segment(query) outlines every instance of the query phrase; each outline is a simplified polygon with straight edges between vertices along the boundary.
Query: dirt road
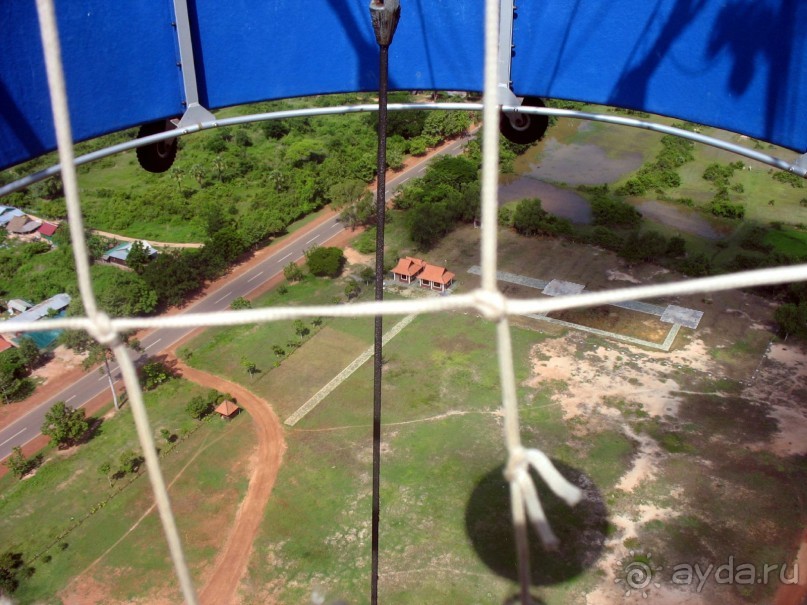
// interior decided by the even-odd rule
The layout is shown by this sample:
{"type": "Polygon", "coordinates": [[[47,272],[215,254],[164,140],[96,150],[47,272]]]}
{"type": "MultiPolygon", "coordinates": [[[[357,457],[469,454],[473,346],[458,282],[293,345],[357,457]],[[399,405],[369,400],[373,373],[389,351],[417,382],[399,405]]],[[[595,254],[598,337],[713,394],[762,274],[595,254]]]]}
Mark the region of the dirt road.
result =
{"type": "Polygon", "coordinates": [[[258,435],[258,451],[257,462],[251,476],[248,489],[226,541],[218,555],[211,574],[200,592],[200,600],[203,605],[228,605],[236,603],[236,589],[246,569],[252,550],[253,541],[259,527],[279,470],[286,447],[279,419],[269,404],[241,386],[208,373],[191,368],[179,361],[176,369],[185,379],[232,395],[240,406],[250,414],[258,435]]]}

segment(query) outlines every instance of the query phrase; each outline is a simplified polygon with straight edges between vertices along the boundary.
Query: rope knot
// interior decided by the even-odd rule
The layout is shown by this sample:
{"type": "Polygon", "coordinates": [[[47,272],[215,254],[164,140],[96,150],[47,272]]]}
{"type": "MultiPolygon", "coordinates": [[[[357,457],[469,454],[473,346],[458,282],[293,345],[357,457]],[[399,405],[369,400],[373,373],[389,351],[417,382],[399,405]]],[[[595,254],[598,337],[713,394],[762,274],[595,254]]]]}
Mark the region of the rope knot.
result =
{"type": "Polygon", "coordinates": [[[491,291],[479,289],[474,292],[475,306],[487,319],[498,321],[506,316],[507,302],[506,298],[499,291],[491,291]]]}
{"type": "Polygon", "coordinates": [[[528,471],[529,464],[526,455],[526,449],[520,446],[511,451],[505,468],[503,472],[504,476],[508,482],[512,483],[517,481],[520,474],[528,471]]]}
{"type": "MultiPolygon", "coordinates": [[[[529,449],[519,446],[512,449],[504,473],[507,480],[516,491],[521,504],[525,509],[528,517],[545,546],[549,550],[555,550],[560,542],[552,530],[544,512],[537,490],[529,471],[531,466],[552,491],[569,505],[573,506],[579,502],[583,494],[579,488],[571,483],[557,471],[552,462],[544,453],[536,449],[529,449]]],[[[523,527],[518,531],[524,531],[523,527]]]]}
{"type": "Polygon", "coordinates": [[[113,328],[110,317],[102,311],[98,311],[91,319],[90,326],[86,329],[92,337],[100,344],[107,347],[112,347],[120,342],[118,332],[113,328]]]}

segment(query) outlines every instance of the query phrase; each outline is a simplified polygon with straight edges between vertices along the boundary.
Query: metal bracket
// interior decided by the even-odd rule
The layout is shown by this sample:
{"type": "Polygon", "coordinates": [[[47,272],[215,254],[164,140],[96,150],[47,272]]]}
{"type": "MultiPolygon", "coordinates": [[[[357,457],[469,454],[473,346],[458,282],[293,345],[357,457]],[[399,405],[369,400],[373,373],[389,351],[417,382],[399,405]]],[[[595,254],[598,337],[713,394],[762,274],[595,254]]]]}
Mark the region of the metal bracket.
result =
{"type": "Polygon", "coordinates": [[[798,159],[793,163],[795,167],[802,170],[801,176],[807,178],[807,153],[800,155],[798,159]]]}
{"type": "Polygon", "coordinates": [[[512,92],[511,72],[512,56],[514,47],[513,42],[513,27],[516,8],[515,0],[500,0],[500,18],[498,60],[498,69],[499,79],[497,100],[499,105],[520,106],[522,101],[512,92]]]}
{"type": "Polygon", "coordinates": [[[176,29],[180,59],[179,67],[181,68],[185,96],[186,110],[178,124],[180,128],[215,120],[214,115],[199,103],[199,99],[189,15],[187,4],[187,0],[173,0],[176,21],[174,25],[176,29]]]}

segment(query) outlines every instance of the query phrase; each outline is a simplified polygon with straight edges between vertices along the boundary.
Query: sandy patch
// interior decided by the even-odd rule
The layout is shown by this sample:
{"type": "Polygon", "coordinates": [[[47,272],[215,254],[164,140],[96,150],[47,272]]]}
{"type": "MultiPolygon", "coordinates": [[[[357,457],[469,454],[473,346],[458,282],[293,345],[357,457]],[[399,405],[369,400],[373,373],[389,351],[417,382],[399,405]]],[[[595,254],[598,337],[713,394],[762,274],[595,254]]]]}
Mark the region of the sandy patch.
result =
{"type": "Polygon", "coordinates": [[[657,465],[656,461],[661,453],[661,450],[655,440],[646,435],[641,435],[634,432],[626,425],[622,428],[626,434],[630,439],[639,443],[639,449],[633,461],[633,465],[621,478],[615,488],[628,492],[632,492],[640,483],[655,478],[657,465]]]}
{"type": "Polygon", "coordinates": [[[608,281],[625,281],[634,284],[641,284],[642,282],[638,279],[626,273],[621,272],[617,270],[611,269],[606,270],[606,274],[608,281]]]}
{"type": "Polygon", "coordinates": [[[374,254],[362,254],[350,246],[344,248],[343,252],[348,264],[354,265],[359,264],[367,265],[371,267],[374,266],[374,254]]]}
{"type": "Polygon", "coordinates": [[[599,408],[604,398],[616,398],[640,404],[643,410],[653,416],[676,415],[680,401],[674,393],[680,390],[680,385],[666,375],[676,366],[686,366],[699,371],[712,369],[705,345],[700,340],[693,341],[681,350],[671,353],[634,352],[614,346],[600,346],[582,355],[577,354],[578,347],[584,343],[585,337],[574,332],[566,336],[536,345],[531,352],[532,376],[526,383],[534,388],[547,381],[564,381],[569,387],[554,396],[554,400],[561,405],[566,419],[590,413],[599,408]]]}
{"type": "Polygon", "coordinates": [[[77,354],[61,344],[53,350],[53,357],[47,362],[32,372],[32,376],[40,378],[46,381],[51,378],[60,376],[69,371],[75,369],[80,368],[85,356],[82,354],[77,354]]]}

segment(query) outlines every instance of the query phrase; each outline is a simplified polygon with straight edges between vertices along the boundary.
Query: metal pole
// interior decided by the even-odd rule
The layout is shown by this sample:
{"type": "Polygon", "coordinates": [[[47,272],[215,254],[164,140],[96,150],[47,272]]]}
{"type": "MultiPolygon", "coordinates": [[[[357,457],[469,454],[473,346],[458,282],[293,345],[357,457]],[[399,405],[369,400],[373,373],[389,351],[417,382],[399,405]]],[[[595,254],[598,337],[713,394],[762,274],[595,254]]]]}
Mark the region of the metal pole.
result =
{"type": "MultiPolygon", "coordinates": [[[[386,146],[387,124],[388,53],[400,14],[399,0],[373,0],[370,5],[370,14],[373,27],[380,50],[379,61],[379,98],[376,209],[376,224],[375,301],[383,301],[384,263],[384,236],[386,201],[386,146]]],[[[379,541],[380,511],[381,418],[382,406],[381,392],[382,386],[382,354],[383,320],[382,315],[376,315],[374,327],[374,391],[373,414],[373,464],[371,562],[371,605],[378,605],[378,593],[379,541]]]]}

